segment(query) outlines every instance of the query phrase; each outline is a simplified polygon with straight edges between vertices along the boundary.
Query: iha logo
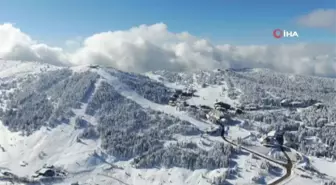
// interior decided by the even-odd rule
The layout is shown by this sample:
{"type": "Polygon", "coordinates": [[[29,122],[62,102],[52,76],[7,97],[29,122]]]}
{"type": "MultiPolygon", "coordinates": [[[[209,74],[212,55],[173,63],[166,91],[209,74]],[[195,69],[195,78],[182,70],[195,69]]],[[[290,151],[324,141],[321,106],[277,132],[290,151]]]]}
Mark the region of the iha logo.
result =
{"type": "Polygon", "coordinates": [[[275,29],[273,32],[273,36],[277,39],[279,39],[285,37],[299,37],[299,34],[295,31],[290,31],[279,29],[275,29]]]}

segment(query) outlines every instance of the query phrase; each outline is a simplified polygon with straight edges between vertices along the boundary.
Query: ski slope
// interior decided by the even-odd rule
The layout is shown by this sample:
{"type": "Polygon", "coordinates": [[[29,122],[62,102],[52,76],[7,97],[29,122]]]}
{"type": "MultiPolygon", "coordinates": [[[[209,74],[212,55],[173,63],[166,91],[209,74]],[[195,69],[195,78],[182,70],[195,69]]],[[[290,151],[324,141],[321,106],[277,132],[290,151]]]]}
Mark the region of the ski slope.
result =
{"type": "MultiPolygon", "coordinates": [[[[114,157],[106,155],[100,147],[101,139],[77,139],[82,130],[75,128],[75,118],[83,118],[95,126],[99,124],[95,117],[85,113],[87,102],[77,109],[73,109],[74,116],[69,123],[64,123],[52,129],[43,127],[29,136],[23,136],[16,132],[12,132],[0,122],[0,145],[5,151],[0,150],[0,169],[14,173],[20,176],[31,176],[45,164],[63,167],[69,172],[69,176],[62,182],[53,184],[66,185],[75,182],[82,184],[118,185],[122,184],[139,185],[166,185],[170,184],[179,185],[210,185],[212,179],[232,169],[224,168],[213,170],[200,169],[196,170],[189,170],[181,168],[164,168],[138,169],[131,165],[132,160],[116,162],[114,157]],[[101,159],[93,154],[98,153],[101,159]]],[[[75,73],[83,73],[88,71],[99,74],[99,78],[94,85],[95,89],[86,101],[90,102],[102,82],[106,82],[115,88],[117,92],[145,108],[159,111],[189,122],[203,132],[219,127],[207,121],[201,121],[189,116],[187,112],[179,111],[174,107],[155,103],[138,94],[119,80],[118,75],[122,72],[108,68],[100,68],[94,69],[87,66],[77,66],[69,68],[75,73]]],[[[0,61],[0,80],[12,81],[32,75],[36,75],[50,71],[58,70],[63,68],[34,62],[0,61]]],[[[223,81],[222,85],[211,85],[203,87],[195,82],[191,85],[197,91],[196,96],[187,100],[189,104],[213,106],[216,101],[222,101],[235,106],[240,103],[240,99],[231,99],[228,95],[227,89],[229,89],[227,82],[223,81]]],[[[226,180],[232,184],[252,184],[251,179],[260,169],[261,160],[251,161],[248,153],[235,156],[232,160],[233,164],[230,168],[236,168],[239,172],[236,177],[226,180]]],[[[164,141],[166,143],[182,141],[195,143],[201,148],[206,149],[216,142],[224,142],[220,137],[203,135],[188,136],[176,135],[173,141],[164,141]]],[[[335,177],[335,163],[324,159],[315,159],[311,162],[317,169],[331,177],[335,177]]],[[[231,125],[228,134],[231,139],[235,141],[238,137],[248,140],[251,130],[244,129],[237,125],[231,125]]],[[[322,180],[318,178],[308,179],[295,175],[284,184],[316,184],[322,180]]],[[[162,83],[168,87],[182,89],[187,87],[178,83],[166,83],[160,75],[147,74],[150,78],[162,83]]],[[[266,156],[276,155],[277,151],[257,145],[250,148],[266,156]]],[[[282,170],[275,174],[269,173],[263,175],[264,181],[269,183],[283,176],[286,171],[282,170]]],[[[6,107],[6,101],[0,103],[0,107],[6,107]]],[[[12,89],[2,93],[9,93],[16,89],[12,89]]],[[[235,86],[235,91],[243,92],[235,86]]],[[[237,123],[243,120],[237,119],[237,123]]],[[[261,113],[261,110],[254,113],[261,113]]],[[[5,184],[0,181],[0,185],[5,184]]]]}

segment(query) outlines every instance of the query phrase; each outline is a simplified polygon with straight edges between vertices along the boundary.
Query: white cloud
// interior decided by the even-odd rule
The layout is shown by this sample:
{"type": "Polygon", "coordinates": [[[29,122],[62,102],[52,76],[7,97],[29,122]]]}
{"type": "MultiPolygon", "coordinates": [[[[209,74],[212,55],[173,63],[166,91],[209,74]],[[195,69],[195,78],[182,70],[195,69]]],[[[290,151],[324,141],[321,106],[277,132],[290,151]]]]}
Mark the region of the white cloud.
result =
{"type": "Polygon", "coordinates": [[[331,30],[336,31],[336,9],[317,9],[306,15],[304,15],[298,18],[298,23],[304,26],[316,28],[320,28],[327,29],[331,30]]]}
{"type": "Polygon", "coordinates": [[[115,31],[98,33],[83,40],[76,50],[71,51],[46,45],[33,40],[26,34],[9,24],[0,25],[0,40],[5,42],[0,42],[0,57],[9,59],[30,60],[35,60],[62,65],[100,64],[115,67],[122,70],[136,72],[143,72],[151,70],[159,70],[163,69],[179,71],[186,71],[202,69],[252,67],[264,67],[273,69],[278,71],[312,75],[331,76],[336,76],[336,46],[325,44],[299,44],[270,46],[264,45],[258,45],[236,46],[227,44],[225,45],[214,45],[209,41],[193,36],[186,32],[180,33],[175,33],[169,32],[165,24],[161,23],[148,26],[143,25],[122,31],[115,31]]]}
{"type": "Polygon", "coordinates": [[[44,44],[40,44],[30,38],[27,34],[23,33],[20,29],[16,28],[11,24],[5,23],[7,24],[0,25],[0,58],[13,60],[34,61],[46,61],[52,64],[57,65],[64,65],[68,63],[67,58],[68,58],[65,53],[61,48],[51,47],[44,44]]]}
{"type": "Polygon", "coordinates": [[[72,38],[74,39],[66,40],[65,43],[65,49],[71,51],[75,50],[81,46],[83,41],[83,38],[78,36],[79,37],[72,38]]]}

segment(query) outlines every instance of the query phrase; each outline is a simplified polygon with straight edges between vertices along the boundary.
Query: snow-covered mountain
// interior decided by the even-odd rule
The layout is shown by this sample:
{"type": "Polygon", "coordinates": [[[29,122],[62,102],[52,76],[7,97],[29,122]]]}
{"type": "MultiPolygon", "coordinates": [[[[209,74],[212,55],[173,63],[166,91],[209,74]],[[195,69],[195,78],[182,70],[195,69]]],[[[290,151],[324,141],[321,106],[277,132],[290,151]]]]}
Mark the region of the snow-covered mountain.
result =
{"type": "Polygon", "coordinates": [[[164,71],[151,72],[141,75],[98,66],[58,67],[34,62],[0,61],[0,184],[11,181],[25,184],[94,184],[109,185],[113,184],[158,185],[170,184],[179,185],[190,184],[194,185],[270,183],[279,180],[288,184],[302,182],[313,184],[332,181],[336,174],[319,167],[322,162],[330,165],[329,169],[336,171],[336,165],[329,161],[336,157],[336,113],[336,80],[332,79],[284,74],[262,69],[200,71],[191,73],[179,73],[164,71]],[[289,147],[286,153],[294,164],[290,177],[284,178],[288,161],[285,155],[276,144],[272,143],[272,147],[266,147],[263,143],[267,137],[276,137],[268,133],[273,130],[284,132],[285,145],[289,147]],[[217,102],[223,102],[226,110],[216,110],[213,105],[217,102]],[[302,173],[312,179],[306,178],[295,171],[305,165],[302,173]],[[224,132],[228,141],[224,141],[221,136],[224,132]]]}

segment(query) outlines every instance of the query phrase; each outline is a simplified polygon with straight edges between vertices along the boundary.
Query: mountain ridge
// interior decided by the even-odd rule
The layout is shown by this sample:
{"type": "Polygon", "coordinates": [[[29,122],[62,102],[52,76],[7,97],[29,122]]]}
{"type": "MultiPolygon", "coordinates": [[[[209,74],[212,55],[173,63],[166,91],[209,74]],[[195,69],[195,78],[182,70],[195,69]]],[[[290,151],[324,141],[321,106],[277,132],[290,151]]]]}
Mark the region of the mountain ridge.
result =
{"type": "MultiPolygon", "coordinates": [[[[227,121],[231,136],[236,139],[247,138],[246,143],[256,143],[252,139],[253,134],[263,134],[273,129],[286,130],[286,144],[307,155],[321,155],[333,157],[324,145],[332,146],[334,137],[329,137],[333,132],[327,125],[336,122],[335,107],[332,102],[335,98],[336,79],[294,76],[260,70],[237,71],[227,70],[203,71],[188,73],[180,73],[161,71],[140,74],[124,72],[116,69],[92,65],[62,68],[40,63],[23,63],[13,60],[11,64],[3,63],[0,68],[0,106],[1,134],[0,145],[6,152],[0,152],[0,167],[6,167],[18,176],[31,176],[33,171],[40,170],[45,163],[60,167],[72,174],[59,182],[49,182],[53,184],[67,184],[74,181],[82,183],[91,181],[110,184],[112,179],[98,174],[110,175],[104,169],[112,167],[117,175],[113,177],[127,183],[147,184],[155,177],[154,184],[173,182],[177,184],[244,183],[250,182],[249,176],[259,176],[269,181],[279,178],[284,171],[277,175],[268,172],[261,176],[250,172],[236,170],[243,167],[249,155],[222,141],[218,133],[219,125],[214,124],[206,118],[201,107],[197,110],[190,106],[179,104],[175,107],[168,105],[176,90],[195,90],[195,96],[181,98],[187,104],[196,106],[205,105],[211,108],[217,100],[229,103],[233,110],[244,107],[244,114],[238,115],[228,109],[230,117],[227,121]],[[315,100],[325,105],[323,109],[316,109],[314,103],[309,100],[315,100]],[[298,141],[303,140],[312,143],[308,151],[305,144],[294,144],[298,141]],[[318,135],[322,143],[308,140],[314,135],[318,135]],[[283,104],[283,99],[293,103],[293,107],[283,104]],[[175,171],[172,175],[162,175],[163,172],[169,173],[175,171]],[[18,165],[19,161],[28,166],[23,167],[18,165]],[[320,133],[316,129],[325,130],[329,131],[320,133]],[[178,173],[182,173],[187,177],[179,177],[178,173]],[[255,105],[256,110],[247,109],[255,105]],[[141,176],[150,171],[146,178],[141,176]],[[166,180],[160,180],[158,173],[166,180]],[[315,121],[320,118],[325,120],[315,121]]],[[[281,159],[277,151],[263,149],[266,155],[281,159]]]]}

